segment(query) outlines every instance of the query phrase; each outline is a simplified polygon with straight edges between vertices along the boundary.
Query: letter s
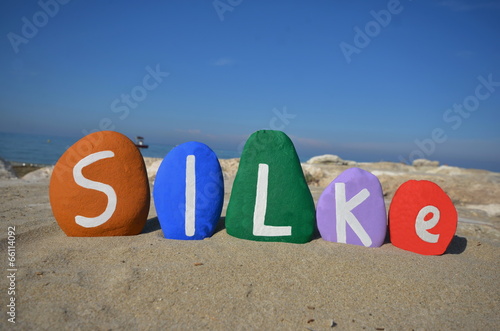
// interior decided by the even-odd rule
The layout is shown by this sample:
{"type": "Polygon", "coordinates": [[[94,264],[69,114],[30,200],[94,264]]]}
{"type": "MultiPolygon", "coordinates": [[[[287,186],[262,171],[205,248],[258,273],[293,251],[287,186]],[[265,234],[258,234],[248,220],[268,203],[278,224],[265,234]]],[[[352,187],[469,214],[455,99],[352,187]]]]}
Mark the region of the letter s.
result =
{"type": "Polygon", "coordinates": [[[78,162],[73,169],[73,176],[76,183],[84,188],[96,190],[105,193],[108,199],[108,203],[104,212],[100,216],[90,218],[78,215],[74,217],[77,224],[83,227],[88,228],[96,227],[105,223],[110,219],[116,209],[117,199],[116,193],[112,187],[106,184],[90,180],[84,177],[82,173],[83,168],[93,163],[102,159],[114,157],[114,153],[111,151],[101,151],[89,155],[78,162]]]}

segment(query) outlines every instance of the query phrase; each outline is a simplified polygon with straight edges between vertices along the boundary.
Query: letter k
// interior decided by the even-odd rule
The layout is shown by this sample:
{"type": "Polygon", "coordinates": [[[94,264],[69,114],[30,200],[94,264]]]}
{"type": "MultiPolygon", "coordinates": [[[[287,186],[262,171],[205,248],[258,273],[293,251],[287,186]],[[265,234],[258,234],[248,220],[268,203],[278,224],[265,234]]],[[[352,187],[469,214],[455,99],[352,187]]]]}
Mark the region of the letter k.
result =
{"type": "Polygon", "coordinates": [[[370,194],[366,188],[362,190],[348,201],[346,203],[345,187],[345,183],[335,183],[336,220],[337,243],[346,243],[346,223],[348,223],[352,229],[360,239],[364,246],[368,247],[372,244],[372,240],[352,212],[352,210],[368,198],[370,194]]]}

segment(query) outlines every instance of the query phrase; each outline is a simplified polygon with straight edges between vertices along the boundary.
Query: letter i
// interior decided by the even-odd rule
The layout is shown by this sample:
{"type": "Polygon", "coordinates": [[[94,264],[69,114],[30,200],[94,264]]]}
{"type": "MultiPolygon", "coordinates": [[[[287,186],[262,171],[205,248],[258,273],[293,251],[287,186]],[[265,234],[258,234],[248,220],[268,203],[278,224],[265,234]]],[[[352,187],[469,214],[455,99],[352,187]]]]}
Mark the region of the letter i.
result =
{"type": "Polygon", "coordinates": [[[195,219],[196,197],[196,186],[195,159],[196,161],[195,155],[188,155],[186,159],[186,180],[185,197],[186,201],[185,206],[185,229],[186,235],[192,237],[195,233],[195,219]]]}

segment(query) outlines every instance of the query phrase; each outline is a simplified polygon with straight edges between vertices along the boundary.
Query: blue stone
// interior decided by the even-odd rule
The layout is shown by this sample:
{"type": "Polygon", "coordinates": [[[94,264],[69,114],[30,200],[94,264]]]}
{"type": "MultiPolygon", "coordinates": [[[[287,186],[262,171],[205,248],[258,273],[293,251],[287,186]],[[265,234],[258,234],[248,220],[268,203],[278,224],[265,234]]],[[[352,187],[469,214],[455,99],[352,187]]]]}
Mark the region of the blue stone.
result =
{"type": "Polygon", "coordinates": [[[221,214],[224,198],[224,184],[222,172],[217,156],[207,145],[199,142],[187,142],[176,147],[169,152],[162,162],[158,170],[154,184],[153,197],[158,218],[165,238],[185,240],[200,240],[211,236],[214,232],[221,214]]]}

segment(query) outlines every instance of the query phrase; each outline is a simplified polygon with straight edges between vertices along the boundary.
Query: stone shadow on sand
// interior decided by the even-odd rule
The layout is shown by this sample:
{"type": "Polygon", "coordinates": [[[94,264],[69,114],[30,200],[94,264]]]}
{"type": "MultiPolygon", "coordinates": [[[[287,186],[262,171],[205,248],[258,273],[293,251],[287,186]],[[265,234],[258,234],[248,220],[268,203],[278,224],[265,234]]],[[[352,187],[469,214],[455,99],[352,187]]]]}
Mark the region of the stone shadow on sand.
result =
{"type": "Polygon", "coordinates": [[[156,217],[148,219],[141,233],[142,234],[144,234],[154,232],[158,230],[161,230],[161,227],[159,222],[158,217],[156,217]]]}
{"type": "Polygon", "coordinates": [[[444,254],[460,254],[464,252],[467,246],[467,242],[468,242],[466,238],[455,235],[452,240],[450,244],[444,254]]]}
{"type": "Polygon", "coordinates": [[[212,236],[216,234],[221,231],[225,230],[226,229],[225,224],[225,216],[221,216],[214,231],[214,234],[212,236]]]}
{"type": "MultiPolygon", "coordinates": [[[[444,254],[460,254],[464,252],[467,246],[467,238],[455,235],[452,240],[450,244],[444,254]]],[[[161,227],[159,222],[158,217],[154,217],[147,220],[146,224],[141,234],[145,234],[161,230],[161,227]]],[[[219,220],[212,236],[226,229],[225,224],[225,216],[221,216],[219,220]]],[[[312,240],[322,238],[316,226],[312,240]]],[[[390,236],[388,230],[386,236],[384,244],[390,243],[390,236]]]]}

